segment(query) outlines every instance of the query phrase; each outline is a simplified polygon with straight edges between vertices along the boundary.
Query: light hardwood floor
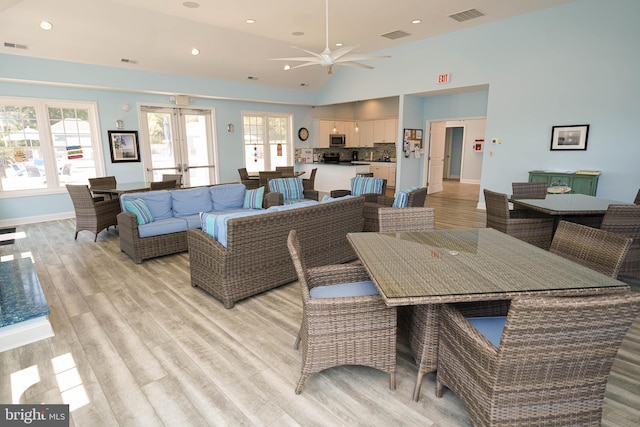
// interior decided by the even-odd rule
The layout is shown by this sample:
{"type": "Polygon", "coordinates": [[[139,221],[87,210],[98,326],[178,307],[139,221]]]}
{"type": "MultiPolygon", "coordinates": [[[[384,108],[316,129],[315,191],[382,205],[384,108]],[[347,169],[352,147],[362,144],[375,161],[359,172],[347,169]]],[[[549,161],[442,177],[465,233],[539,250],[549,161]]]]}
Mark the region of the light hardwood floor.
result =
{"type": "MultiPolygon", "coordinates": [[[[292,348],[301,317],[301,300],[296,282],[246,300],[229,310],[209,295],[190,286],[187,253],[153,259],[137,265],[119,251],[117,231],[101,232],[95,244],[91,234],[83,231],[74,242],[74,220],[63,220],[17,227],[27,236],[8,246],[0,246],[1,258],[32,256],[50,308],[55,337],[0,354],[0,403],[71,403],[71,426],[190,426],[209,425],[316,426],[381,426],[398,425],[471,426],[467,413],[455,395],[446,390],[442,399],[434,398],[435,383],[433,374],[424,377],[420,402],[411,401],[416,369],[406,344],[399,340],[397,390],[388,389],[388,375],[370,368],[351,366],[332,368],[309,378],[301,395],[293,394],[300,370],[301,354],[292,348]]],[[[640,324],[637,320],[622,346],[607,388],[603,422],[604,426],[636,426],[640,424],[640,324]]],[[[428,196],[426,205],[436,207],[437,228],[484,227],[484,213],[476,210],[478,186],[446,181],[444,193],[428,196]]]]}

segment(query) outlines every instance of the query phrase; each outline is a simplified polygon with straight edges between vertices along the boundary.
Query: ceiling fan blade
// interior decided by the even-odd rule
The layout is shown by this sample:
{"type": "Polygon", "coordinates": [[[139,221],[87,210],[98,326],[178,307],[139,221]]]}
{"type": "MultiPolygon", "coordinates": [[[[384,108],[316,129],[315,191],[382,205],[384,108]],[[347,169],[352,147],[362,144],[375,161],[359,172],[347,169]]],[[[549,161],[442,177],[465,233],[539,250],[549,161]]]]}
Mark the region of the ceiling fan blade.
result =
{"type": "Polygon", "coordinates": [[[344,61],[340,62],[336,62],[335,65],[344,66],[349,66],[361,68],[370,69],[374,69],[374,67],[364,64],[358,62],[350,61],[344,61]]]}
{"type": "Polygon", "coordinates": [[[268,60],[285,61],[310,61],[314,63],[314,64],[318,64],[319,62],[319,58],[315,57],[289,57],[287,58],[271,58],[268,60]]]}
{"type": "Polygon", "coordinates": [[[351,54],[345,55],[340,58],[336,59],[335,62],[339,63],[347,61],[358,61],[372,59],[386,58],[390,58],[390,56],[388,55],[381,55],[363,54],[359,54],[355,53],[357,54],[351,54]]]}
{"type": "Polygon", "coordinates": [[[317,65],[320,63],[316,62],[310,61],[312,62],[308,62],[291,67],[291,69],[299,68],[308,66],[317,65]]]}
{"type": "Polygon", "coordinates": [[[357,45],[353,45],[351,46],[346,46],[331,52],[331,57],[335,60],[347,54],[357,47],[359,46],[357,45]]]}
{"type": "Polygon", "coordinates": [[[323,57],[321,56],[327,52],[317,53],[295,46],[291,46],[291,47],[302,51],[310,54],[318,58],[323,57]]]}

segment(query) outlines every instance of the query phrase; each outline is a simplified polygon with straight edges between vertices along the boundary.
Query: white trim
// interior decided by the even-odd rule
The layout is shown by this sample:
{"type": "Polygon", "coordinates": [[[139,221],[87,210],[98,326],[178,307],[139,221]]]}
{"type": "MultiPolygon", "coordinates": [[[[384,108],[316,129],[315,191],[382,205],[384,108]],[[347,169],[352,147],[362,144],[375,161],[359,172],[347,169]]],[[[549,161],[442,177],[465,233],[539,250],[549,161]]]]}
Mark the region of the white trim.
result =
{"type": "Polygon", "coordinates": [[[478,185],[482,182],[479,180],[466,179],[462,179],[461,178],[460,183],[469,184],[476,184],[478,185]]]}
{"type": "Polygon", "coordinates": [[[0,352],[2,352],[48,338],[53,337],[55,334],[49,321],[46,315],[0,328],[0,352]]]}
{"type": "Polygon", "coordinates": [[[51,214],[33,216],[25,217],[18,217],[0,220],[0,227],[8,227],[20,225],[29,224],[52,221],[56,220],[69,219],[75,218],[75,214],[74,210],[69,212],[62,212],[51,214]]]}
{"type": "Polygon", "coordinates": [[[486,210],[486,204],[483,202],[478,202],[477,207],[476,205],[476,209],[483,210],[487,211],[486,210]]]}

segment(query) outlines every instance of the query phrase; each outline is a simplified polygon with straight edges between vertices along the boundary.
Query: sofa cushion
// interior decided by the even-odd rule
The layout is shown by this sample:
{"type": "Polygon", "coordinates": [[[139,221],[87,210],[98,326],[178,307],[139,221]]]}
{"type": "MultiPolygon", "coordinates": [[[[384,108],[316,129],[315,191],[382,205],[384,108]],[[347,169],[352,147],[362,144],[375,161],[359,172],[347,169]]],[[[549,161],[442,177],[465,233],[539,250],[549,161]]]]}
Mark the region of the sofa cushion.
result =
{"type": "Polygon", "coordinates": [[[169,218],[138,226],[139,236],[140,238],[155,236],[183,231],[187,231],[187,221],[181,218],[169,218]]]}
{"type": "Polygon", "coordinates": [[[283,199],[286,203],[287,200],[297,200],[304,199],[304,189],[302,179],[298,177],[292,178],[278,178],[272,179],[268,181],[269,191],[274,192],[279,192],[283,194],[283,199]]]}
{"type": "Polygon", "coordinates": [[[187,215],[185,216],[180,217],[180,219],[186,220],[187,224],[187,228],[201,228],[201,220],[199,212],[198,214],[187,215]]]}
{"type": "Polygon", "coordinates": [[[354,177],[350,179],[351,185],[351,194],[354,196],[360,196],[364,194],[382,194],[383,185],[384,181],[382,178],[366,177],[354,177]]]}
{"type": "Polygon", "coordinates": [[[321,203],[314,200],[305,200],[307,199],[299,201],[298,203],[291,203],[283,205],[272,206],[267,209],[267,211],[272,212],[276,212],[293,209],[300,208],[308,206],[312,206],[321,203]]]}
{"type": "Polygon", "coordinates": [[[262,209],[263,202],[264,196],[264,192],[265,186],[256,189],[246,190],[242,207],[245,209],[262,209]]]}
{"type": "Polygon", "coordinates": [[[215,230],[216,234],[215,238],[223,247],[227,247],[227,223],[230,219],[243,217],[248,216],[257,215],[270,212],[269,210],[261,209],[255,209],[251,210],[245,210],[240,212],[228,213],[222,213],[217,215],[215,219],[215,230]]]}
{"type": "Polygon", "coordinates": [[[245,184],[226,184],[211,186],[209,190],[213,204],[213,211],[223,211],[233,209],[238,209],[243,207],[246,189],[245,184]]]}
{"type": "Polygon", "coordinates": [[[497,316],[495,317],[486,317],[466,318],[469,322],[475,328],[497,348],[499,347],[503,330],[506,322],[506,316],[497,316]]]}
{"type": "Polygon", "coordinates": [[[138,224],[141,225],[147,224],[154,221],[154,219],[146,204],[143,200],[138,198],[133,200],[128,200],[124,202],[124,207],[127,212],[133,213],[136,217],[138,224]]]}
{"type": "Polygon", "coordinates": [[[310,291],[310,296],[313,298],[330,298],[351,297],[360,296],[377,295],[379,292],[372,281],[363,281],[359,282],[354,282],[314,287],[310,291]]]}
{"type": "Polygon", "coordinates": [[[203,187],[180,190],[174,190],[170,191],[172,199],[172,207],[175,217],[181,217],[191,215],[199,215],[200,212],[208,212],[213,210],[213,204],[211,198],[210,192],[208,187],[203,187]]]}
{"type": "Polygon", "coordinates": [[[157,191],[152,191],[136,193],[125,193],[121,195],[121,203],[123,207],[125,202],[128,200],[143,199],[155,221],[156,220],[170,218],[173,216],[171,194],[168,190],[159,190],[157,191]]]}

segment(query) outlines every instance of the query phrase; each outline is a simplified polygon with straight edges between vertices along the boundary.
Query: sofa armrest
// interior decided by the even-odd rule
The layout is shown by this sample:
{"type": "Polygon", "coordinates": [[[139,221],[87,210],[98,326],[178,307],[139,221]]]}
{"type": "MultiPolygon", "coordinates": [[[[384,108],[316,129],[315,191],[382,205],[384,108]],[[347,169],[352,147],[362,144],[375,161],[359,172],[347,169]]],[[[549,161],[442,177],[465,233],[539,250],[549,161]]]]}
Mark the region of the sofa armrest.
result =
{"type": "Polygon", "coordinates": [[[346,196],[351,194],[351,191],[349,190],[331,190],[330,193],[330,197],[336,198],[346,196]]]}
{"type": "Polygon", "coordinates": [[[391,207],[393,204],[394,198],[383,195],[371,193],[369,194],[365,194],[363,195],[365,199],[365,203],[373,203],[379,205],[382,207],[391,207]]]}
{"type": "Polygon", "coordinates": [[[279,206],[284,204],[283,196],[282,193],[278,192],[269,192],[264,195],[263,206],[265,209],[270,207],[273,206],[279,206]]]}
{"type": "Polygon", "coordinates": [[[303,195],[304,193],[304,198],[306,199],[318,201],[319,199],[319,192],[316,190],[304,190],[303,195]]]}

